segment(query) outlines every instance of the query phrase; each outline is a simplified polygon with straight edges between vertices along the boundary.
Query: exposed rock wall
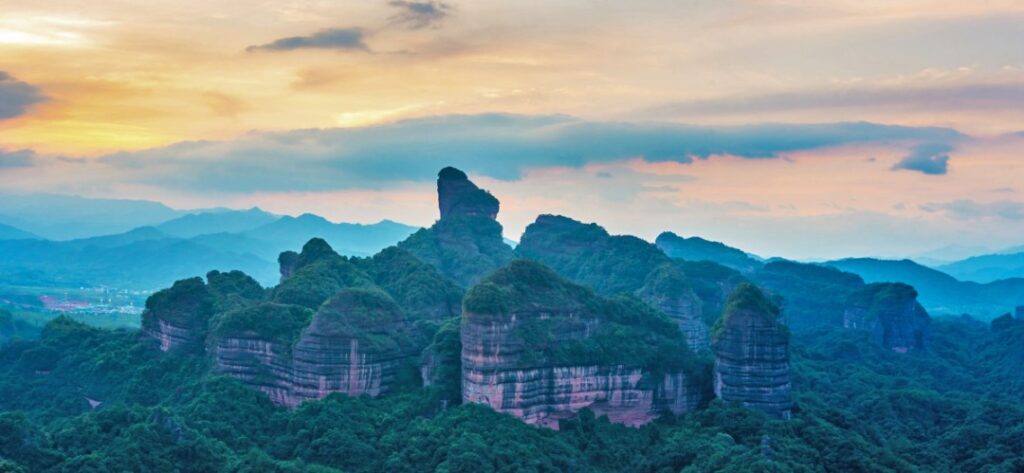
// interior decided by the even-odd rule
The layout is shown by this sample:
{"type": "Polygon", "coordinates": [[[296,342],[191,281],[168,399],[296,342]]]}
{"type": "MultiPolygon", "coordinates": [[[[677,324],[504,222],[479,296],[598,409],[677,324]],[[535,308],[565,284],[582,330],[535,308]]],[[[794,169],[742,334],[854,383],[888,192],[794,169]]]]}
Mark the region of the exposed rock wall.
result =
{"type": "Polygon", "coordinates": [[[308,400],[319,399],[336,392],[352,396],[366,395],[377,396],[392,388],[403,365],[412,370],[420,347],[408,334],[409,328],[403,315],[391,299],[381,291],[369,289],[344,289],[333,297],[309,320],[309,310],[299,306],[274,304],[270,303],[226,314],[215,320],[210,343],[217,369],[265,393],[276,403],[292,407],[308,400]]]}
{"type": "Polygon", "coordinates": [[[926,311],[916,300],[917,292],[910,286],[899,283],[875,283],[868,285],[861,291],[851,296],[850,303],[843,316],[843,324],[845,328],[870,331],[877,342],[884,348],[900,353],[927,349],[930,332],[930,318],[926,311]]]}
{"type": "Polygon", "coordinates": [[[439,210],[442,219],[456,215],[464,215],[483,216],[495,220],[499,210],[499,201],[486,191],[481,189],[468,179],[465,173],[452,167],[446,167],[439,172],[437,183],[439,210]]]}
{"type": "Polygon", "coordinates": [[[778,418],[788,419],[792,408],[789,354],[789,335],[787,329],[780,323],[778,311],[757,288],[749,284],[743,284],[734,292],[726,306],[726,312],[715,328],[712,345],[715,354],[714,377],[714,392],[717,397],[727,402],[739,402],[749,408],[757,410],[778,418]]]}
{"type": "Polygon", "coordinates": [[[146,303],[146,309],[143,314],[141,332],[142,337],[155,343],[162,351],[177,350],[192,352],[202,352],[208,322],[213,312],[213,299],[203,280],[199,278],[192,278],[176,282],[171,288],[159,291],[151,296],[146,303]]]}
{"type": "Polygon", "coordinates": [[[240,335],[235,337],[216,338],[211,348],[214,358],[214,364],[218,370],[241,381],[245,384],[264,392],[274,403],[291,406],[296,405],[292,394],[293,388],[293,381],[291,361],[288,356],[290,347],[255,337],[240,335]]]}
{"type": "Polygon", "coordinates": [[[698,352],[709,349],[709,328],[703,317],[703,303],[688,283],[684,274],[671,263],[660,266],[649,274],[643,287],[638,291],[638,295],[648,304],[664,313],[676,323],[686,338],[687,344],[693,352],[698,352]]]}
{"type": "MultiPolygon", "coordinates": [[[[607,415],[612,422],[633,426],[643,425],[656,418],[660,410],[666,409],[678,414],[692,410],[700,403],[702,390],[683,373],[666,374],[659,379],[651,379],[654,375],[640,368],[615,365],[544,366],[544,361],[524,362],[529,349],[515,333],[524,317],[576,317],[576,314],[513,314],[511,322],[483,324],[465,323],[462,330],[462,395],[463,401],[488,405],[496,410],[514,415],[529,423],[557,429],[559,419],[569,418],[580,409],[589,408],[598,415],[607,415]]],[[[596,328],[597,319],[589,319],[573,325],[573,330],[560,332],[554,343],[562,343],[585,336],[596,328]]]]}

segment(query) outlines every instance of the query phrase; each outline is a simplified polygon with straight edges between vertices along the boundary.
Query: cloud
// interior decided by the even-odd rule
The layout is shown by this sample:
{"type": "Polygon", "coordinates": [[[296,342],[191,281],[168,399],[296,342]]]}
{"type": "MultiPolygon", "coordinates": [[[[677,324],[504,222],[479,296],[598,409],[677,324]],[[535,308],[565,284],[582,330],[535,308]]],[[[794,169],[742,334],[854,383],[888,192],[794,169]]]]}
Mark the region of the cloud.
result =
{"type": "Polygon", "coordinates": [[[368,47],[365,43],[366,32],[360,28],[333,28],[318,31],[308,36],[298,36],[282,38],[263,45],[250,46],[246,49],[248,52],[263,51],[281,52],[302,49],[326,49],[367,51],[368,47]]]}
{"type": "Polygon", "coordinates": [[[46,101],[48,98],[43,94],[39,88],[16,79],[4,71],[0,71],[0,120],[12,118],[23,115],[29,107],[35,104],[46,101]]]}
{"type": "Polygon", "coordinates": [[[9,151],[0,150],[0,169],[10,168],[29,167],[33,165],[35,155],[34,151],[27,149],[21,149],[23,150],[9,151]]]}
{"type": "Polygon", "coordinates": [[[415,1],[395,0],[389,2],[390,6],[400,9],[400,12],[394,15],[389,18],[393,24],[403,25],[409,29],[422,29],[428,27],[432,27],[437,28],[442,21],[451,14],[454,9],[451,5],[433,0],[420,2],[415,1]]]}
{"type": "Polygon", "coordinates": [[[921,209],[928,212],[940,212],[955,220],[970,220],[997,219],[1015,221],[1024,221],[1024,203],[1004,200],[987,203],[980,203],[966,198],[954,201],[941,203],[930,203],[922,205],[921,209]]]}
{"type": "Polygon", "coordinates": [[[912,151],[893,166],[892,170],[907,170],[916,171],[930,175],[944,175],[948,173],[949,152],[953,150],[951,145],[944,143],[923,143],[914,147],[912,151]]]}
{"type": "Polygon", "coordinates": [[[669,117],[716,115],[721,116],[761,113],[850,108],[911,108],[969,110],[1006,110],[1007,104],[1024,102],[1024,83],[1003,83],[999,84],[962,84],[925,87],[872,87],[848,88],[840,90],[825,90],[775,93],[743,97],[735,97],[677,102],[651,108],[640,112],[648,116],[669,117]]]}
{"type": "Polygon", "coordinates": [[[790,152],[819,149],[846,144],[893,142],[954,142],[964,136],[948,128],[919,128],[860,123],[713,127],[660,123],[591,122],[557,114],[540,116],[488,114],[443,116],[405,120],[390,124],[356,128],[298,130],[272,133],[251,133],[231,141],[185,142],[163,148],[113,154],[99,160],[103,164],[131,174],[130,180],[165,187],[242,192],[265,191],[311,191],[356,188],[381,188],[392,182],[430,180],[442,166],[453,165],[475,174],[505,180],[518,179],[526,169],[550,167],[573,167],[638,158],[651,162],[668,161],[686,163],[719,155],[731,155],[752,159],[773,159],[790,152]]]}

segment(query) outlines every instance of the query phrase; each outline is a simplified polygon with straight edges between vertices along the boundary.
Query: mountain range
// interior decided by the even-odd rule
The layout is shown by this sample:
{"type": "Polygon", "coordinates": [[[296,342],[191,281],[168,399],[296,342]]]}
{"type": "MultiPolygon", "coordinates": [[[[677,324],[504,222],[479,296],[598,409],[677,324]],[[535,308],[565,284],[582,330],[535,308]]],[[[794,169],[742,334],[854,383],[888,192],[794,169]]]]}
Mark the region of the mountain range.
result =
{"type": "MultiPolygon", "coordinates": [[[[345,255],[368,256],[403,239],[417,228],[386,220],[373,224],[334,223],[309,213],[298,217],[278,216],[255,208],[247,210],[214,210],[180,215],[152,226],[142,226],[118,233],[65,240],[48,240],[11,226],[0,226],[0,284],[45,287],[76,287],[109,286],[127,289],[151,289],[167,285],[177,279],[204,274],[211,269],[243,270],[264,284],[271,284],[277,281],[277,256],[286,249],[296,247],[314,237],[323,238],[345,255]]],[[[116,205],[152,207],[136,203],[116,205]]]]}

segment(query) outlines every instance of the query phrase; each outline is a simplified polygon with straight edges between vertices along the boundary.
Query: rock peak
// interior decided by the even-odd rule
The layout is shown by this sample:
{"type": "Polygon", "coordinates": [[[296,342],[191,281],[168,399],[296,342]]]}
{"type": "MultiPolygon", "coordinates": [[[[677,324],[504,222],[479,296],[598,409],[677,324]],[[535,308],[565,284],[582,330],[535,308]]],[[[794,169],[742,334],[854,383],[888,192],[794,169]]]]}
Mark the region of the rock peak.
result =
{"type": "Polygon", "coordinates": [[[446,167],[439,172],[437,182],[439,207],[441,219],[457,215],[467,215],[484,216],[495,220],[499,210],[499,201],[488,192],[478,187],[470,180],[464,172],[452,167],[446,167]]]}

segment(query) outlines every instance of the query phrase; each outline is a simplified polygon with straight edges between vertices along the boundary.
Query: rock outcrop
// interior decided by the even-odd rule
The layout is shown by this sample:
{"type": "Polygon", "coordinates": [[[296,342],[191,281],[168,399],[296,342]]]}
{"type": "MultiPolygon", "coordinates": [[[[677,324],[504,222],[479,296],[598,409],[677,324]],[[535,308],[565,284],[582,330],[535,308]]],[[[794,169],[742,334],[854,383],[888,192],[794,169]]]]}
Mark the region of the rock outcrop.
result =
{"type": "Polygon", "coordinates": [[[654,419],[662,409],[680,413],[694,409],[702,399],[703,391],[699,374],[685,371],[683,366],[691,355],[680,332],[672,321],[638,301],[620,302],[604,300],[587,289],[568,282],[539,263],[518,260],[497,271],[471,290],[466,297],[461,331],[462,401],[483,404],[523,419],[528,423],[557,428],[559,419],[567,418],[583,407],[608,416],[611,421],[631,425],[641,425],[654,419]]]}
{"type": "Polygon", "coordinates": [[[432,227],[418,231],[397,246],[415,255],[420,260],[433,266],[443,274],[465,287],[475,284],[484,276],[511,260],[514,256],[512,248],[504,242],[501,225],[495,220],[499,207],[497,199],[468,180],[463,172],[453,168],[445,168],[439,173],[438,192],[441,217],[432,227]]]}
{"type": "Polygon", "coordinates": [[[761,291],[751,284],[746,283],[739,286],[729,299],[722,317],[712,331],[712,348],[715,354],[714,375],[714,391],[716,396],[726,402],[739,402],[748,408],[760,411],[777,418],[788,419],[791,413],[792,403],[789,356],[789,332],[781,322],[779,310],[761,291]]]}
{"type": "Polygon", "coordinates": [[[314,314],[310,309],[299,306],[268,303],[219,315],[211,326],[210,348],[218,369],[265,393],[276,403],[293,407],[307,400],[320,399],[332,393],[377,396],[393,388],[403,375],[401,371],[411,372],[416,369],[415,362],[423,342],[414,340],[409,321],[391,298],[378,289],[344,289],[330,299],[314,314]]]}
{"type": "Polygon", "coordinates": [[[300,306],[264,303],[258,305],[219,314],[211,321],[209,348],[217,369],[265,393],[275,403],[292,406],[296,404],[293,393],[292,347],[300,331],[309,324],[314,311],[300,306]]]}
{"type": "Polygon", "coordinates": [[[703,319],[702,303],[688,282],[685,275],[674,264],[666,263],[657,268],[649,274],[643,287],[638,291],[638,295],[646,302],[655,308],[660,310],[675,322],[686,338],[687,344],[693,351],[697,352],[709,349],[709,327],[703,319]]]}
{"type": "Polygon", "coordinates": [[[142,318],[141,334],[145,338],[157,344],[161,351],[178,350],[199,353],[203,351],[208,322],[214,311],[214,303],[213,298],[203,280],[198,278],[177,281],[171,288],[158,291],[148,298],[142,318]]]}
{"type": "Polygon", "coordinates": [[[445,167],[439,172],[437,181],[438,199],[441,220],[451,216],[462,215],[482,216],[492,219],[496,219],[500,207],[499,201],[488,192],[478,187],[470,181],[465,173],[453,167],[445,167]]]}
{"type": "Polygon", "coordinates": [[[917,302],[917,292],[913,287],[900,283],[874,283],[866,286],[860,291],[852,295],[849,300],[849,306],[843,315],[843,324],[845,328],[870,331],[881,346],[889,350],[900,353],[926,349],[930,332],[930,317],[923,307],[917,302]]]}

